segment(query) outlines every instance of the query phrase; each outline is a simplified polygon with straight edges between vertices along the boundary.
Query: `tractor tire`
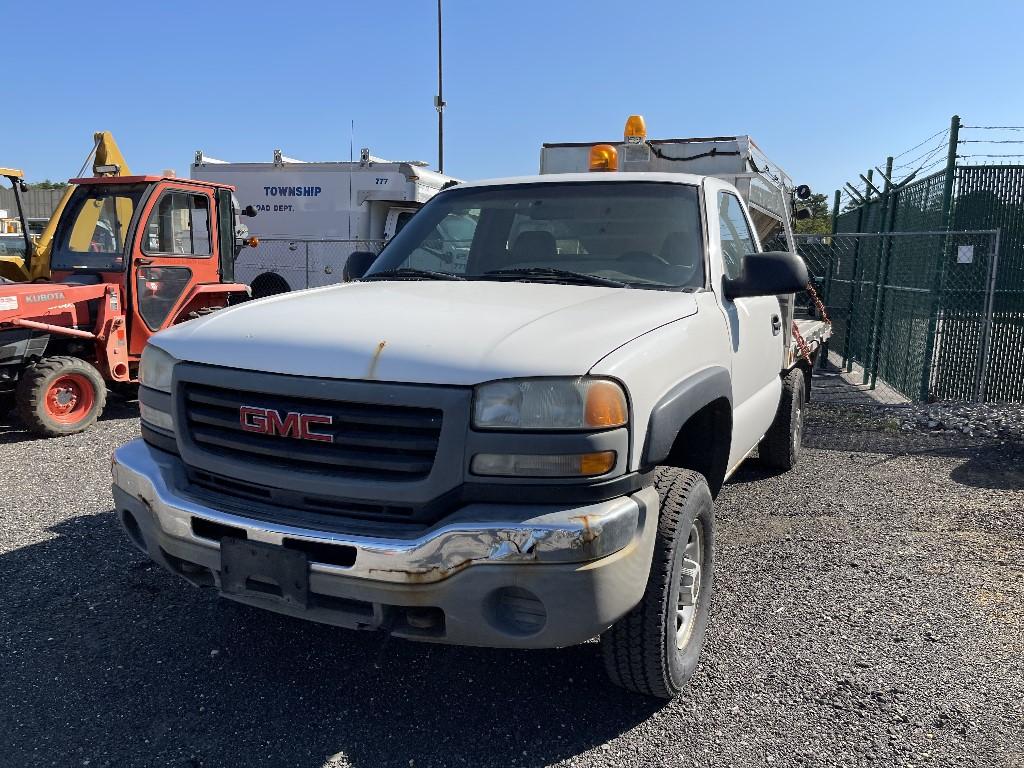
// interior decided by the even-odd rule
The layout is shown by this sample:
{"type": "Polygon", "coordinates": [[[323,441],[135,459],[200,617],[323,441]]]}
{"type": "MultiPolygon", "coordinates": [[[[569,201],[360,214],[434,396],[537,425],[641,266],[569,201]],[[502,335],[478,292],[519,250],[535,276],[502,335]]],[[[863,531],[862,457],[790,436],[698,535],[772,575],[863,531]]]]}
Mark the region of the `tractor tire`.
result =
{"type": "Polygon", "coordinates": [[[612,682],[630,691],[662,699],[671,699],[680,692],[695,670],[705,638],[713,589],[714,539],[714,519],[711,492],[704,477],[695,471],[660,466],[655,473],[655,486],[661,499],[654,553],[646,590],[639,604],[601,635],[601,646],[606,670],[612,682]]]}
{"type": "Polygon", "coordinates": [[[805,375],[802,369],[794,368],[784,378],[779,408],[773,423],[759,445],[759,456],[762,463],[769,467],[787,472],[797,465],[802,451],[802,438],[805,415],[805,375]]]}
{"type": "Polygon", "coordinates": [[[23,424],[32,432],[49,437],[68,435],[83,431],[96,421],[106,402],[106,386],[98,370],[83,359],[70,356],[55,356],[41,359],[25,371],[19,380],[16,395],[16,411],[23,424]]]}
{"type": "Polygon", "coordinates": [[[272,272],[267,272],[256,277],[251,284],[251,300],[259,299],[288,292],[292,289],[284,278],[277,274],[272,272]]]}

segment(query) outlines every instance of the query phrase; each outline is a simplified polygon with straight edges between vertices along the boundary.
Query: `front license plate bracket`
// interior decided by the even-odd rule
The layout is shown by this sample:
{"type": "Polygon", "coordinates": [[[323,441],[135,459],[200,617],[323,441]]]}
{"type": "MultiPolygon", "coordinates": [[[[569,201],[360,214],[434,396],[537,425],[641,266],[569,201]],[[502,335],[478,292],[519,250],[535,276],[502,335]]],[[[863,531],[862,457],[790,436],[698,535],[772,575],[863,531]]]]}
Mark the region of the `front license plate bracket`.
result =
{"type": "Polygon", "coordinates": [[[266,597],[304,608],[309,604],[309,561],[306,553],[276,545],[228,537],[223,537],[220,542],[221,558],[221,590],[227,594],[266,597]]]}

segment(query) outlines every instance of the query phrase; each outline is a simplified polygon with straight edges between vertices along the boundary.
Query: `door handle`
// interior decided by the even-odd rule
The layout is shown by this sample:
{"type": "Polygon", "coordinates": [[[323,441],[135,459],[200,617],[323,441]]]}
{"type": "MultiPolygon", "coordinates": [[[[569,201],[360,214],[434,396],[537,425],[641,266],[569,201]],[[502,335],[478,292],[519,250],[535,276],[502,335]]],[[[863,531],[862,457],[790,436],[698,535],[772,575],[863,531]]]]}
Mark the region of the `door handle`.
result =
{"type": "Polygon", "coordinates": [[[771,319],[773,336],[777,336],[781,333],[782,329],[782,323],[780,317],[777,315],[773,315],[771,319]]]}
{"type": "Polygon", "coordinates": [[[150,259],[136,259],[134,263],[138,266],[147,266],[152,265],[153,261],[150,259]]]}

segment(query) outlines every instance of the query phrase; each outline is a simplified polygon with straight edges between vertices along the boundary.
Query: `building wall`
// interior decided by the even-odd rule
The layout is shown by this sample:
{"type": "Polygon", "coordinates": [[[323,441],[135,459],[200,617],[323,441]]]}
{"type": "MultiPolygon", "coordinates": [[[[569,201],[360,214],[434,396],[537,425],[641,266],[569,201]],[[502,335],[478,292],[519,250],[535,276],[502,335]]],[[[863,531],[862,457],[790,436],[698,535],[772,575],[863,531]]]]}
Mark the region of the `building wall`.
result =
{"type": "MultiPolygon", "coordinates": [[[[22,194],[22,200],[27,218],[49,218],[59,202],[64,193],[64,189],[32,189],[22,194]]],[[[16,216],[17,208],[14,193],[5,183],[4,188],[0,189],[0,209],[6,209],[12,217],[16,216]]]]}

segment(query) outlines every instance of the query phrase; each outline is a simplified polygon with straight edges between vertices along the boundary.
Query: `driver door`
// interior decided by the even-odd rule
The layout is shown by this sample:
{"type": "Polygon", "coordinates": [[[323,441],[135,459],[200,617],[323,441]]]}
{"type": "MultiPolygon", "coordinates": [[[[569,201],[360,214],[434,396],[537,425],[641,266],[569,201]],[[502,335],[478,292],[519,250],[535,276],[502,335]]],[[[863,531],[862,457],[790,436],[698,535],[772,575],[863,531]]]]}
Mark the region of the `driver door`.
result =
{"type": "MultiPolygon", "coordinates": [[[[748,297],[728,301],[722,296],[722,303],[731,331],[734,423],[729,465],[730,471],[756,446],[774,420],[781,394],[780,372],[783,364],[783,337],[780,304],[776,296],[748,297]]],[[[742,274],[745,255],[760,250],[745,210],[738,197],[729,190],[718,190],[715,198],[718,226],[711,231],[717,233],[725,277],[734,278],[742,274]]]]}
{"type": "Polygon", "coordinates": [[[140,354],[148,338],[173,320],[176,309],[187,296],[193,284],[218,282],[218,263],[215,257],[217,233],[214,212],[216,208],[212,192],[203,188],[189,188],[172,184],[161,184],[151,196],[139,229],[133,253],[131,270],[128,277],[132,296],[132,329],[129,348],[132,355],[140,354]]]}

